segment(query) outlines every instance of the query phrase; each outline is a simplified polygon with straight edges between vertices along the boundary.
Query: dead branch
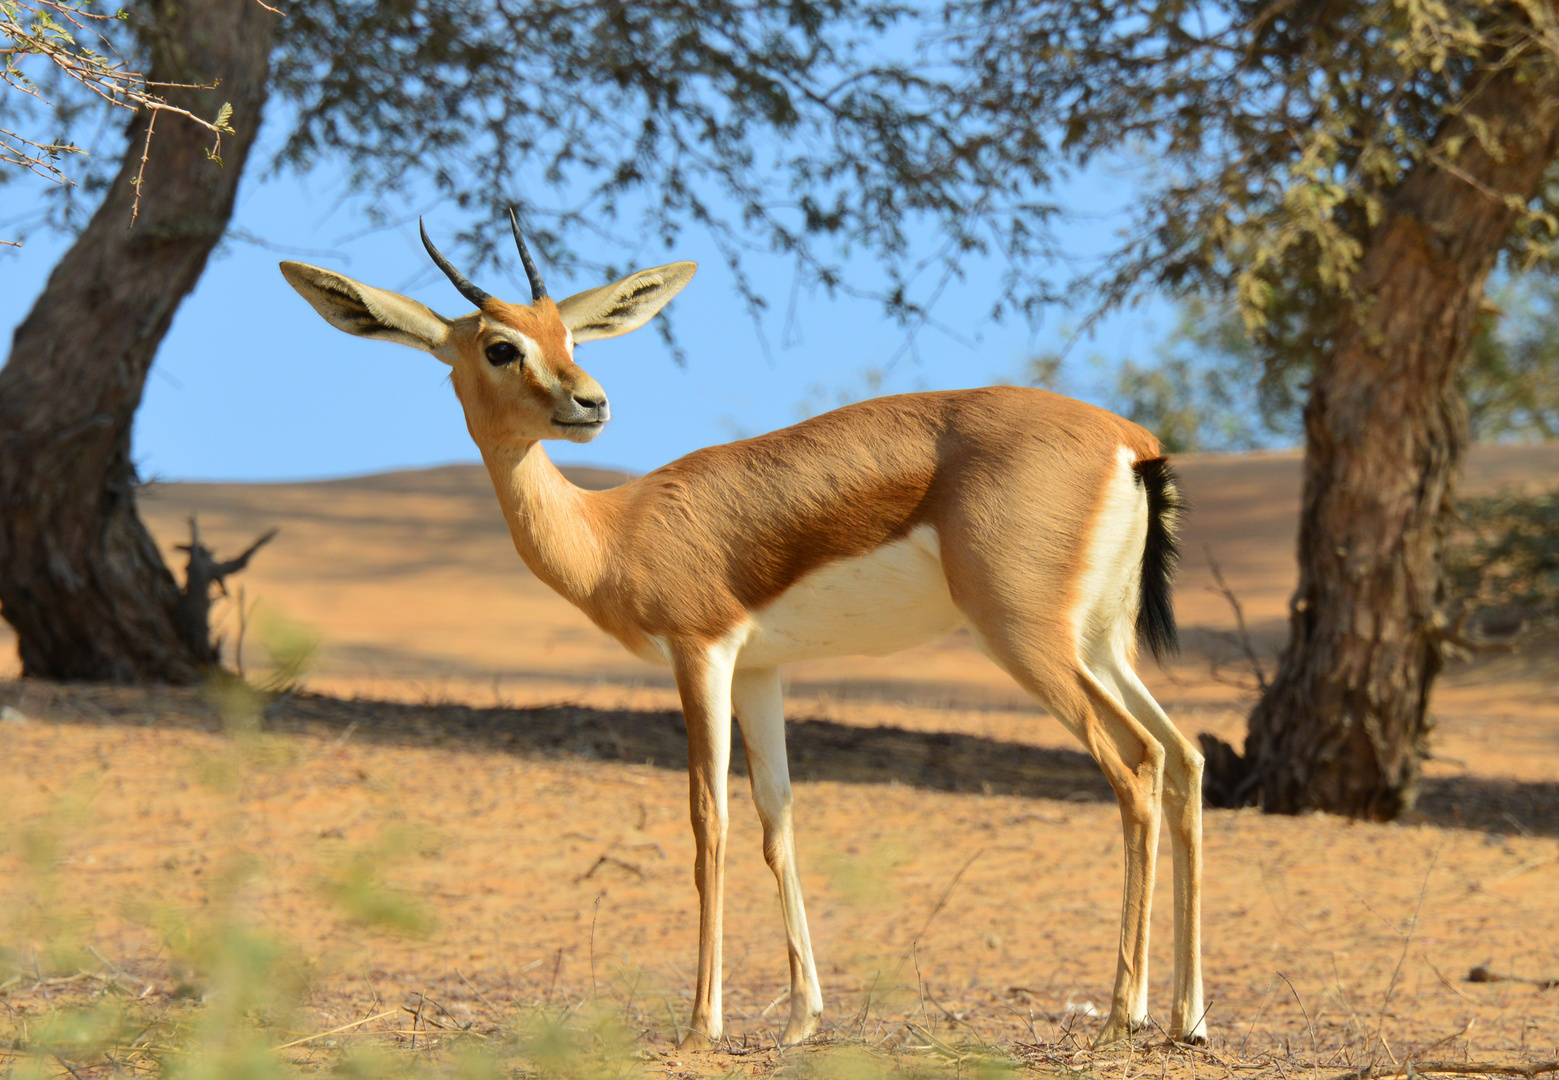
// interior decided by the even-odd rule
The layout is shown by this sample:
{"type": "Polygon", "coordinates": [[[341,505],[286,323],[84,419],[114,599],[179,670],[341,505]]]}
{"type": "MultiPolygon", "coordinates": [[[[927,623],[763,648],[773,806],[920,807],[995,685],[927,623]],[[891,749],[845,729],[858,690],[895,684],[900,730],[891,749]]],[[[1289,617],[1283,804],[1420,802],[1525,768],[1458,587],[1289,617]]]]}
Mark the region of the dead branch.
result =
{"type": "Polygon", "coordinates": [[[1469,630],[1467,622],[1481,613],[1464,603],[1453,619],[1440,610],[1435,613],[1433,631],[1436,641],[1445,652],[1460,652],[1465,657],[1470,654],[1504,652],[1509,653],[1518,651],[1530,635],[1531,626],[1526,618],[1522,617],[1506,632],[1495,635],[1469,630]]]}
{"type": "Polygon", "coordinates": [[[1495,971],[1483,964],[1471,969],[1466,977],[1466,982],[1479,983],[1510,982],[1528,984],[1544,990],[1552,989],[1559,986],[1559,978],[1539,979],[1528,978],[1495,971]]]}
{"type": "Polygon", "coordinates": [[[616,866],[634,874],[641,880],[645,879],[645,874],[641,868],[627,861],[608,854],[602,854],[588,870],[575,879],[578,882],[590,878],[603,866],[616,866]]]}
{"type": "Polygon", "coordinates": [[[224,597],[228,595],[225,583],[226,578],[245,569],[255,553],[278,534],[279,529],[273,528],[259,537],[241,554],[229,560],[218,561],[213,552],[200,541],[196,517],[190,516],[191,539],[188,544],[178,545],[176,549],[187,553],[186,581],[180,595],[177,618],[179,630],[185,641],[199,654],[208,656],[211,663],[218,662],[218,646],[212,641],[209,623],[209,612],[212,599],[211,587],[213,583],[224,597]]]}
{"type": "Polygon", "coordinates": [[[305,1036],[271,1048],[273,1052],[288,1049],[317,1039],[351,1030],[371,1022],[379,1020],[395,1015],[397,1010],[392,1009],[325,1031],[305,1036]]]}

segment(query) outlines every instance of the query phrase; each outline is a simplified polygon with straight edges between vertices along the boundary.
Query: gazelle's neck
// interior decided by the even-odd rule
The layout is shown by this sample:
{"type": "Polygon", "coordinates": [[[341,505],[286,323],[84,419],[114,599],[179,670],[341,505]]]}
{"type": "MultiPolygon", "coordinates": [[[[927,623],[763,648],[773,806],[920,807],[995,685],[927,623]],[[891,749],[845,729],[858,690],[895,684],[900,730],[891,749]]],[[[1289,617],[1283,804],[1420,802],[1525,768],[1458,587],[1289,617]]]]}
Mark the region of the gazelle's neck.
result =
{"type": "Polygon", "coordinates": [[[605,547],[596,514],[591,513],[590,494],[570,483],[549,459],[539,443],[510,443],[480,448],[518,553],[533,573],[576,605],[584,607],[604,575],[605,547]]]}

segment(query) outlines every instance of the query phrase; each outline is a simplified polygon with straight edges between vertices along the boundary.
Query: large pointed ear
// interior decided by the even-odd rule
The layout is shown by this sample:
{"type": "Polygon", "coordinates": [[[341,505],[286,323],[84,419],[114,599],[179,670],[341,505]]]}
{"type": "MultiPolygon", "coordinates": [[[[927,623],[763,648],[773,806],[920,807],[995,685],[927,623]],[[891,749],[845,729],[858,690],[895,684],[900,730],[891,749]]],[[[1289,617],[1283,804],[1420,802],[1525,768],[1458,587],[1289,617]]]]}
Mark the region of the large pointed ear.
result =
{"type": "Polygon", "coordinates": [[[693,262],[678,262],[663,266],[639,271],[611,284],[582,292],[561,301],[557,305],[564,325],[570,330],[576,343],[618,336],[642,326],[673,298],[691,279],[698,266],[693,262]]]}
{"type": "Polygon", "coordinates": [[[330,324],[353,335],[397,342],[436,355],[449,336],[449,322],[419,302],[399,294],[367,286],[332,271],[292,261],[284,261],[279,264],[283,276],[330,324]]]}

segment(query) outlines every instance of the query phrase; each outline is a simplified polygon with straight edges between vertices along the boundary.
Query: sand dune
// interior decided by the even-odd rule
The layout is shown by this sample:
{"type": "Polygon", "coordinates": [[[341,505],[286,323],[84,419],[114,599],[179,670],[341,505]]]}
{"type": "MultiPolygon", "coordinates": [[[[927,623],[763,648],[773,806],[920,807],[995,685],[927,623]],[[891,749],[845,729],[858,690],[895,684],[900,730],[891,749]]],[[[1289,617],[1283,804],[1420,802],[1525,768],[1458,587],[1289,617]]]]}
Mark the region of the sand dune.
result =
{"type": "MultiPolygon", "coordinates": [[[[514,553],[485,473],[479,466],[456,466],[313,483],[257,484],[166,483],[144,490],[141,503],[146,520],[175,568],[183,564],[173,546],[187,537],[187,517],[198,513],[203,535],[220,551],[233,551],[273,524],[283,530],[241,579],[248,597],[260,601],[260,611],[307,625],[322,641],[318,674],[339,688],[376,686],[387,682],[530,683],[576,680],[669,686],[666,674],[635,660],[532,576],[514,553]]],[[[1274,646],[1284,638],[1286,605],[1296,579],[1294,549],[1300,476],[1297,452],[1183,458],[1178,464],[1189,501],[1176,603],[1189,650],[1220,655],[1219,635],[1232,627],[1228,604],[1210,589],[1209,552],[1241,599],[1257,639],[1274,646]]],[[[903,694],[966,701],[1019,701],[1007,681],[958,637],[890,658],[841,660],[796,666],[794,683],[853,697],[903,694]]],[[[1477,492],[1559,478],[1559,445],[1533,447],[1481,446],[1471,452],[1463,487],[1477,492]]],[[[569,473],[582,486],[601,487],[620,481],[622,473],[576,468],[569,473]]],[[[0,629],[0,651],[14,668],[14,638],[0,629]]],[[[230,638],[237,632],[231,604],[218,604],[230,638]]]]}

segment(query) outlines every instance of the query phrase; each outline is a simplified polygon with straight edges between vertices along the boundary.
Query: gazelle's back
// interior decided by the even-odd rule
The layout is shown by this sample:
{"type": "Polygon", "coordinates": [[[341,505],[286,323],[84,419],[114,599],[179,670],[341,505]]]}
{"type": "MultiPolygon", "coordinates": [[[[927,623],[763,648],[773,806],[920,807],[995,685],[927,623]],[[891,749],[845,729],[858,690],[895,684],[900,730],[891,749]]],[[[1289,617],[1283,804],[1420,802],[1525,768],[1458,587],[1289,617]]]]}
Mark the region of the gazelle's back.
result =
{"type": "Polygon", "coordinates": [[[706,641],[721,640],[750,621],[759,624],[744,661],[775,663],[818,656],[895,651],[956,627],[960,620],[943,567],[965,565],[973,552],[1011,559],[1038,595],[1054,594],[1074,567],[1100,502],[1095,496],[1118,470],[1123,452],[1133,460],[1157,455],[1157,441],[1134,424],[1084,403],[1028,387],[996,387],[882,398],[852,405],[767,435],[697,451],[600,497],[599,510],[613,518],[614,597],[631,609],[621,614],[655,636],[696,625],[706,641]],[[685,588],[685,567],[696,567],[705,585],[694,593],[685,588]]]}

